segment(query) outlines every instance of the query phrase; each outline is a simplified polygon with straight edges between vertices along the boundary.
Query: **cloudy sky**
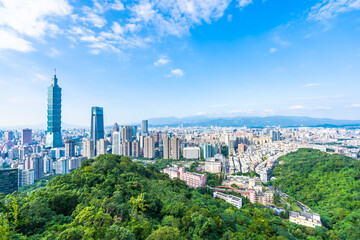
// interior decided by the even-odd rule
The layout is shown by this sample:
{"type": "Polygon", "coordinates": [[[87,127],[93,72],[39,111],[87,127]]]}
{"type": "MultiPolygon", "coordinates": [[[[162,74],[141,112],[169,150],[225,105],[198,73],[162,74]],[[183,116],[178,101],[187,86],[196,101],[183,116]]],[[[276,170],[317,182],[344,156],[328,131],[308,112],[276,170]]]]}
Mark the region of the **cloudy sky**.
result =
{"type": "Polygon", "coordinates": [[[55,68],[63,94],[63,122],[85,126],[90,124],[90,106],[104,106],[105,124],[138,122],[142,119],[154,117],[203,115],[216,116],[262,116],[281,115],[323,117],[342,119],[360,119],[360,0],[313,0],[291,1],[259,0],[105,0],[82,1],[75,0],[0,0],[0,126],[28,125],[46,123],[46,92],[55,68]]]}

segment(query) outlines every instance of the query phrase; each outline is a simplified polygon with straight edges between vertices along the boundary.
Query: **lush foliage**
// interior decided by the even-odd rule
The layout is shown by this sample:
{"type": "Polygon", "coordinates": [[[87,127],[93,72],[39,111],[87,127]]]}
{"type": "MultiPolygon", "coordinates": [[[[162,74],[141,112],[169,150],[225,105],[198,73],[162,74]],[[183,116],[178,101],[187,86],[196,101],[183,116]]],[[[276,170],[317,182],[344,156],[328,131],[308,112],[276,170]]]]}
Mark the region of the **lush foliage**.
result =
{"type": "Polygon", "coordinates": [[[243,176],[258,177],[260,177],[259,174],[258,174],[254,171],[249,172],[245,173],[237,172],[232,175],[243,176]]]}
{"type": "Polygon", "coordinates": [[[133,162],[129,158],[112,155],[102,155],[93,160],[85,160],[80,168],[66,175],[58,176],[48,182],[46,186],[30,193],[16,192],[11,195],[0,197],[0,238],[7,239],[117,239],[169,239],[173,240],[182,239],[300,239],[328,239],[328,233],[325,228],[312,229],[298,226],[276,216],[268,209],[263,209],[262,206],[248,203],[240,210],[220,199],[213,199],[208,188],[191,189],[178,179],[172,180],[165,174],[161,173],[152,165],[145,168],[141,165],[133,162]]]}
{"type": "Polygon", "coordinates": [[[310,207],[314,211],[320,214],[322,222],[326,227],[332,230],[331,232],[334,239],[360,239],[360,161],[345,156],[336,154],[331,155],[317,150],[307,149],[301,149],[296,152],[283,156],[278,160],[285,162],[282,164],[277,164],[273,174],[277,179],[271,183],[280,187],[284,192],[310,207]]]}

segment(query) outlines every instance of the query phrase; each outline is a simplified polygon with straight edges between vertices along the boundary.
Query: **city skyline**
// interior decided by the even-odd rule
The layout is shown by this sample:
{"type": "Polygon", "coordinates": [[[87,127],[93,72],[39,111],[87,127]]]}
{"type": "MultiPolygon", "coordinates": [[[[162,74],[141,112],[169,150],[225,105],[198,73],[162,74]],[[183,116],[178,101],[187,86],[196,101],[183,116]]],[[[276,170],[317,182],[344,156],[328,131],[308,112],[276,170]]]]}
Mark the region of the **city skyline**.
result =
{"type": "Polygon", "coordinates": [[[277,115],[320,117],[360,120],[360,97],[358,93],[360,70],[360,32],[358,26],[360,4],[358,0],[348,1],[309,1],[290,3],[269,1],[219,0],[209,3],[189,1],[184,5],[179,1],[160,1],[156,4],[152,1],[127,2],[115,1],[45,1],[37,4],[30,1],[23,1],[19,6],[0,0],[0,32],[2,36],[0,43],[0,111],[4,113],[0,119],[0,127],[46,123],[46,88],[49,84],[53,68],[57,67],[63,91],[62,108],[62,122],[82,126],[90,126],[89,110],[93,105],[105,108],[105,127],[117,122],[128,124],[155,117],[216,116],[273,116],[277,115]],[[43,9],[30,13],[21,11],[28,8],[43,9]],[[15,18],[23,12],[24,18],[15,18]]]}

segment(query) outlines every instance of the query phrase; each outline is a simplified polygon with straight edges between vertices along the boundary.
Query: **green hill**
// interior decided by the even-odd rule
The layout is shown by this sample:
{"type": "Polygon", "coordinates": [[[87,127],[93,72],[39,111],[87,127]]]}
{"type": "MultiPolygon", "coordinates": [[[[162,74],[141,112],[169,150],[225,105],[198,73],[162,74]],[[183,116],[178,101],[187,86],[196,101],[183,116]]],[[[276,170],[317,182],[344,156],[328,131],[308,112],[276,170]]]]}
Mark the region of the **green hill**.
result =
{"type": "Polygon", "coordinates": [[[331,155],[317,150],[307,149],[301,149],[296,152],[288,154],[280,158],[279,161],[283,161],[283,164],[277,164],[272,174],[277,178],[272,183],[280,187],[282,191],[309,206],[314,211],[321,215],[321,219],[324,225],[331,230],[332,239],[360,239],[360,161],[341,155],[335,154],[331,155]]]}
{"type": "Polygon", "coordinates": [[[85,160],[80,168],[66,175],[58,176],[48,182],[45,187],[29,192],[16,192],[10,195],[0,197],[0,239],[122,239],[130,240],[135,239],[241,239],[327,239],[329,232],[324,228],[312,229],[298,226],[276,216],[269,210],[259,205],[255,206],[247,202],[241,211],[220,199],[213,199],[208,189],[204,188],[195,190],[188,187],[180,180],[170,180],[167,175],[161,173],[153,166],[144,167],[131,161],[126,157],[121,157],[114,155],[102,155],[93,160],[85,160]]]}

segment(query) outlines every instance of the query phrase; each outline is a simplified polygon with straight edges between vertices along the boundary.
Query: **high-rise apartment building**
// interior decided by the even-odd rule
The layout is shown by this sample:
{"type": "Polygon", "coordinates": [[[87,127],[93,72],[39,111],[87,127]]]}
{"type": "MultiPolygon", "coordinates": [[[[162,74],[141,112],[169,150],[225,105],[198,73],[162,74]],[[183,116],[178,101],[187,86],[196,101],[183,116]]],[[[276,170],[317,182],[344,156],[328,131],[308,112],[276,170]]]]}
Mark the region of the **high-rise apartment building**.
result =
{"type": "Polygon", "coordinates": [[[36,154],[32,154],[30,160],[31,160],[32,168],[34,171],[34,179],[40,179],[44,177],[44,161],[41,156],[40,156],[36,154]]]}
{"type": "Polygon", "coordinates": [[[159,132],[154,132],[153,135],[155,143],[156,144],[154,145],[159,144],[159,138],[160,140],[159,135],[160,135],[159,132]]]}
{"type": "Polygon", "coordinates": [[[73,140],[68,140],[70,139],[66,140],[65,141],[65,156],[66,158],[70,158],[75,156],[75,145],[73,140]]]}
{"type": "Polygon", "coordinates": [[[53,173],[53,159],[48,157],[49,156],[45,156],[43,160],[44,164],[44,172],[48,174],[49,173],[53,173]]]}
{"type": "Polygon", "coordinates": [[[34,170],[20,170],[19,168],[19,186],[24,186],[28,185],[33,184],[35,179],[34,176],[34,170]]]}
{"type": "Polygon", "coordinates": [[[22,129],[21,139],[21,143],[24,144],[30,144],[32,141],[32,130],[30,129],[22,129]]]}
{"type": "Polygon", "coordinates": [[[6,131],[5,134],[5,142],[10,142],[13,138],[13,132],[11,131],[6,131]]]}
{"type": "Polygon", "coordinates": [[[171,143],[171,153],[170,158],[173,159],[177,160],[180,159],[180,141],[177,137],[173,136],[175,137],[172,137],[170,141],[171,143]]]}
{"type": "Polygon", "coordinates": [[[146,136],[144,140],[144,157],[150,159],[155,158],[155,144],[154,140],[152,136],[146,136]]]}
{"type": "Polygon", "coordinates": [[[55,73],[53,78],[52,83],[48,88],[47,122],[46,148],[55,148],[63,146],[61,134],[61,89],[58,85],[58,80],[55,73]]]}
{"type": "Polygon", "coordinates": [[[123,141],[122,144],[122,155],[125,156],[131,156],[131,152],[132,148],[131,141],[127,140],[125,141],[123,141]]]}
{"type": "Polygon", "coordinates": [[[97,145],[96,150],[97,148],[96,155],[98,156],[102,154],[106,154],[107,152],[107,143],[104,139],[100,139],[97,141],[97,145]]]}
{"type": "Polygon", "coordinates": [[[132,139],[132,130],[131,126],[123,126],[122,129],[122,142],[129,141],[133,140],[132,139]]]}
{"type": "Polygon", "coordinates": [[[91,112],[91,134],[90,138],[93,142],[94,153],[96,154],[96,144],[99,139],[103,139],[105,134],[104,131],[104,125],[103,108],[101,107],[92,107],[91,112]]]}
{"type": "Polygon", "coordinates": [[[168,136],[165,136],[163,140],[163,158],[166,159],[170,159],[171,152],[171,148],[170,139],[168,136]]]}
{"type": "Polygon", "coordinates": [[[91,159],[89,158],[94,158],[95,155],[94,150],[94,144],[93,140],[89,139],[87,139],[83,141],[83,156],[88,158],[91,159]]]}
{"type": "Polygon", "coordinates": [[[148,120],[142,120],[141,127],[141,132],[142,136],[147,136],[148,134],[148,120]]]}
{"type": "Polygon", "coordinates": [[[280,141],[281,137],[280,138],[281,134],[279,130],[272,130],[271,134],[272,132],[272,140],[273,142],[278,141],[280,141]]]}
{"type": "Polygon", "coordinates": [[[114,133],[113,131],[112,138],[112,154],[121,155],[121,138],[120,133],[119,131],[115,131],[114,133]]]}
{"type": "Polygon", "coordinates": [[[140,144],[138,140],[136,140],[132,142],[131,145],[132,150],[131,151],[131,156],[135,157],[139,157],[140,155],[140,144]]]}

